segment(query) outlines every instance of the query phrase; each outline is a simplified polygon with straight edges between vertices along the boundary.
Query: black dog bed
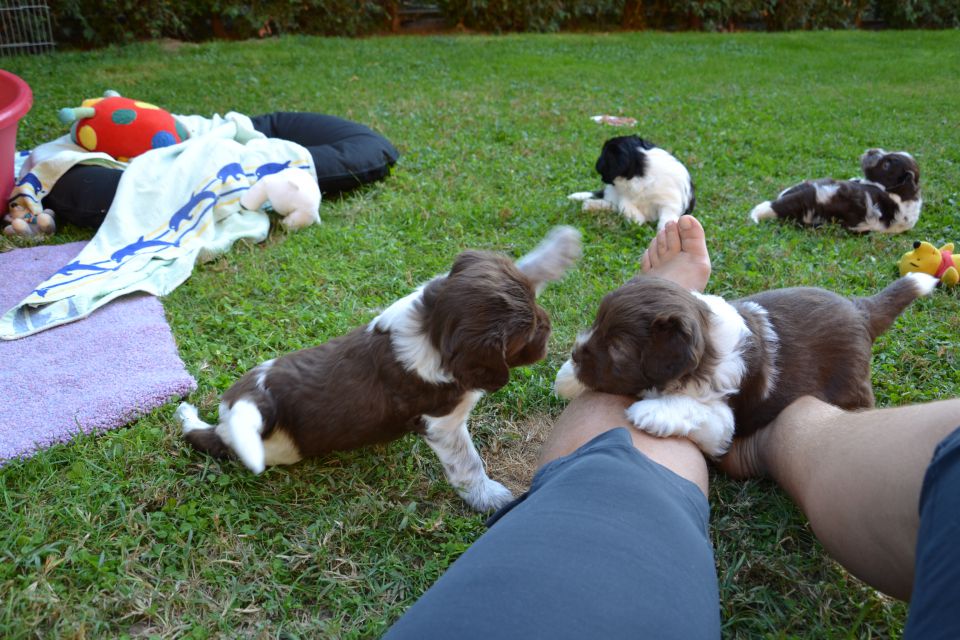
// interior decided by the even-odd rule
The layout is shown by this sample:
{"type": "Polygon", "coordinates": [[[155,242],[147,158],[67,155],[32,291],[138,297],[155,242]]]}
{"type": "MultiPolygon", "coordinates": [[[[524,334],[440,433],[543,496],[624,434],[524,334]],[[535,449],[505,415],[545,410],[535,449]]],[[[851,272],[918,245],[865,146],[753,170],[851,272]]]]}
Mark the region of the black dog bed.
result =
{"type": "MultiPolygon", "coordinates": [[[[386,177],[400,155],[387,139],[363,125],[333,116],[302,112],[277,112],[251,118],[255,128],[268,137],[281,138],[300,144],[310,152],[313,159],[321,192],[326,196],[336,195],[386,177]]],[[[52,209],[57,220],[85,227],[98,228],[103,221],[116,193],[122,170],[93,165],[76,165],[61,177],[42,201],[43,207],[52,209]]]]}

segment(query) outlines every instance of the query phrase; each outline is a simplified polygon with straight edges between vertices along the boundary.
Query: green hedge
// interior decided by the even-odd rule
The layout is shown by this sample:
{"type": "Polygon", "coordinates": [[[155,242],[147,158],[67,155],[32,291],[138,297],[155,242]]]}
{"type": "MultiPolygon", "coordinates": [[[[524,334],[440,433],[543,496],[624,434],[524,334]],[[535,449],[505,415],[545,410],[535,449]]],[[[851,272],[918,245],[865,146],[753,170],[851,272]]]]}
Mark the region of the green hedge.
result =
{"type": "MultiPolygon", "coordinates": [[[[960,28],[960,2],[953,0],[604,0],[589,2],[582,0],[439,0],[436,4],[449,25],[484,31],[531,31],[548,32],[566,29],[609,29],[613,28],[685,30],[719,30],[756,29],[767,30],[853,28],[865,25],[895,28],[960,28]]],[[[390,31],[402,2],[398,0],[158,0],[150,3],[139,0],[61,0],[51,3],[55,37],[60,44],[88,47],[162,37],[199,41],[214,38],[245,38],[286,33],[353,36],[390,31]]]]}

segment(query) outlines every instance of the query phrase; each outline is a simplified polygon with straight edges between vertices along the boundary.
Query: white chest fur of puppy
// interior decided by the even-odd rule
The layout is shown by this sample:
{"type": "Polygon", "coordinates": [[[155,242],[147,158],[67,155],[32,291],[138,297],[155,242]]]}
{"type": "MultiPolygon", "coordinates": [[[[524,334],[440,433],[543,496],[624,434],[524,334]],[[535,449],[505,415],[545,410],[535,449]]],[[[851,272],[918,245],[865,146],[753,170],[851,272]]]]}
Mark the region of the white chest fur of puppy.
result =
{"type": "Polygon", "coordinates": [[[234,456],[256,474],[269,465],[295,463],[303,458],[393,440],[413,431],[422,435],[440,459],[449,482],[472,508],[483,511],[498,508],[513,498],[509,490],[486,475],[483,463],[473,444],[467,426],[470,412],[485,392],[495,391],[509,382],[510,368],[532,364],[544,358],[551,328],[548,313],[536,303],[536,296],[549,281],[559,280],[580,255],[580,233],[569,227],[557,227],[536,249],[516,262],[496,253],[472,251],[460,253],[448,274],[439,276],[391,305],[371,322],[319,346],[290,353],[261,364],[245,374],[222,395],[217,426],[200,421],[196,408],[184,402],[176,412],[186,439],[194,447],[218,457],[234,456]]]}
{"type": "Polygon", "coordinates": [[[728,450],[733,438],[747,436],[770,423],[793,400],[808,394],[847,410],[872,407],[874,400],[870,377],[872,343],[914,299],[933,290],[938,280],[925,274],[912,273],[891,283],[882,292],[867,298],[846,298],[822,289],[808,287],[771,290],[729,302],[719,297],[690,292],[667,280],[649,276],[638,276],[603,299],[592,328],[577,339],[572,355],[557,374],[555,387],[559,396],[574,397],[587,389],[641,398],[626,410],[630,423],[655,436],[687,436],[711,456],[720,457],[728,450]]]}
{"type": "Polygon", "coordinates": [[[606,187],[598,191],[572,193],[567,198],[581,202],[583,211],[606,210],[616,210],[630,221],[640,224],[650,221],[657,221],[661,230],[667,223],[693,211],[695,203],[694,187],[688,171],[684,165],[668,152],[637,136],[622,136],[609,139],[605,142],[595,167],[606,187]]]}

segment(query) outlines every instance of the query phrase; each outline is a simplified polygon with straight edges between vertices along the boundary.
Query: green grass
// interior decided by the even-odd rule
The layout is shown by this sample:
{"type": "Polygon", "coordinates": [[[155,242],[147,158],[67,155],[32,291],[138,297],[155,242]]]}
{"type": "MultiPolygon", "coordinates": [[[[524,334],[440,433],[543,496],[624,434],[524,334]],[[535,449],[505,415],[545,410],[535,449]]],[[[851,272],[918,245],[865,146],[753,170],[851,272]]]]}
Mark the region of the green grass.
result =
{"type": "MultiPolygon", "coordinates": [[[[595,124],[588,116],[605,112],[637,117],[639,132],[674,152],[691,169],[697,188],[697,213],[707,229],[715,267],[710,292],[732,297],[779,286],[816,285],[853,295],[874,292],[896,276],[896,261],[915,239],[960,242],[960,138],[955,117],[960,99],[960,34],[955,32],[769,34],[648,34],[340,39],[300,38],[173,47],[159,44],[5,60],[4,67],[24,77],[34,89],[35,105],[20,127],[21,147],[62,135],[55,111],[111,88],[181,113],[315,110],[363,121],[388,136],[404,155],[387,181],[322,206],[323,224],[289,235],[275,229],[263,245],[241,246],[197,270],[164,304],[183,359],[200,384],[192,399],[208,412],[237,375],[264,359],[339,335],[447,266],[462,247],[489,248],[520,255],[557,222],[583,230],[586,255],[576,271],[542,296],[556,327],[547,361],[515,373],[511,385],[481,401],[471,429],[484,455],[517,446],[526,426],[555,416],[563,407],[548,388],[578,329],[588,326],[601,296],[631,276],[655,228],[632,226],[613,215],[584,215],[564,195],[598,185],[592,166],[604,138],[623,132],[595,124]],[[745,216],[752,206],[802,178],[856,175],[859,155],[869,145],[911,150],[922,167],[925,205],[918,228],[903,236],[854,236],[832,226],[813,231],[772,223],[752,227],[745,216]]],[[[172,421],[173,403],[121,430],[59,446],[0,468],[0,637],[371,637],[381,634],[483,530],[483,518],[468,511],[447,484],[433,452],[414,436],[385,446],[308,461],[253,477],[235,463],[213,461],[185,448],[172,421]]],[[[769,482],[732,482],[714,474],[710,496],[725,638],[896,637],[903,628],[906,608],[859,583],[828,558],[789,499],[769,482]]],[[[885,406],[960,395],[958,292],[941,290],[910,308],[875,346],[874,381],[878,403],[885,406]]],[[[67,227],[53,242],[87,238],[89,233],[67,227]]],[[[30,381],[37,393],[56,380],[30,381]]]]}

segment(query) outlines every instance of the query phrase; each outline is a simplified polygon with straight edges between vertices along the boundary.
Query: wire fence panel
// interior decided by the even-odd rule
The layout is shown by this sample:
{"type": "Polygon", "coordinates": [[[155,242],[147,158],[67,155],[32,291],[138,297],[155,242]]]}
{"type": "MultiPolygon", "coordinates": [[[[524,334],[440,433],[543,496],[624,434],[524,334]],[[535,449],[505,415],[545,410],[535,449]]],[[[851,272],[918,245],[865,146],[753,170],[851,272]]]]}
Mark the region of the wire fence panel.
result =
{"type": "Polygon", "coordinates": [[[0,0],[0,56],[9,55],[42,53],[51,50],[55,47],[51,23],[50,12],[47,3],[34,1],[20,2],[5,0],[0,0]]]}

